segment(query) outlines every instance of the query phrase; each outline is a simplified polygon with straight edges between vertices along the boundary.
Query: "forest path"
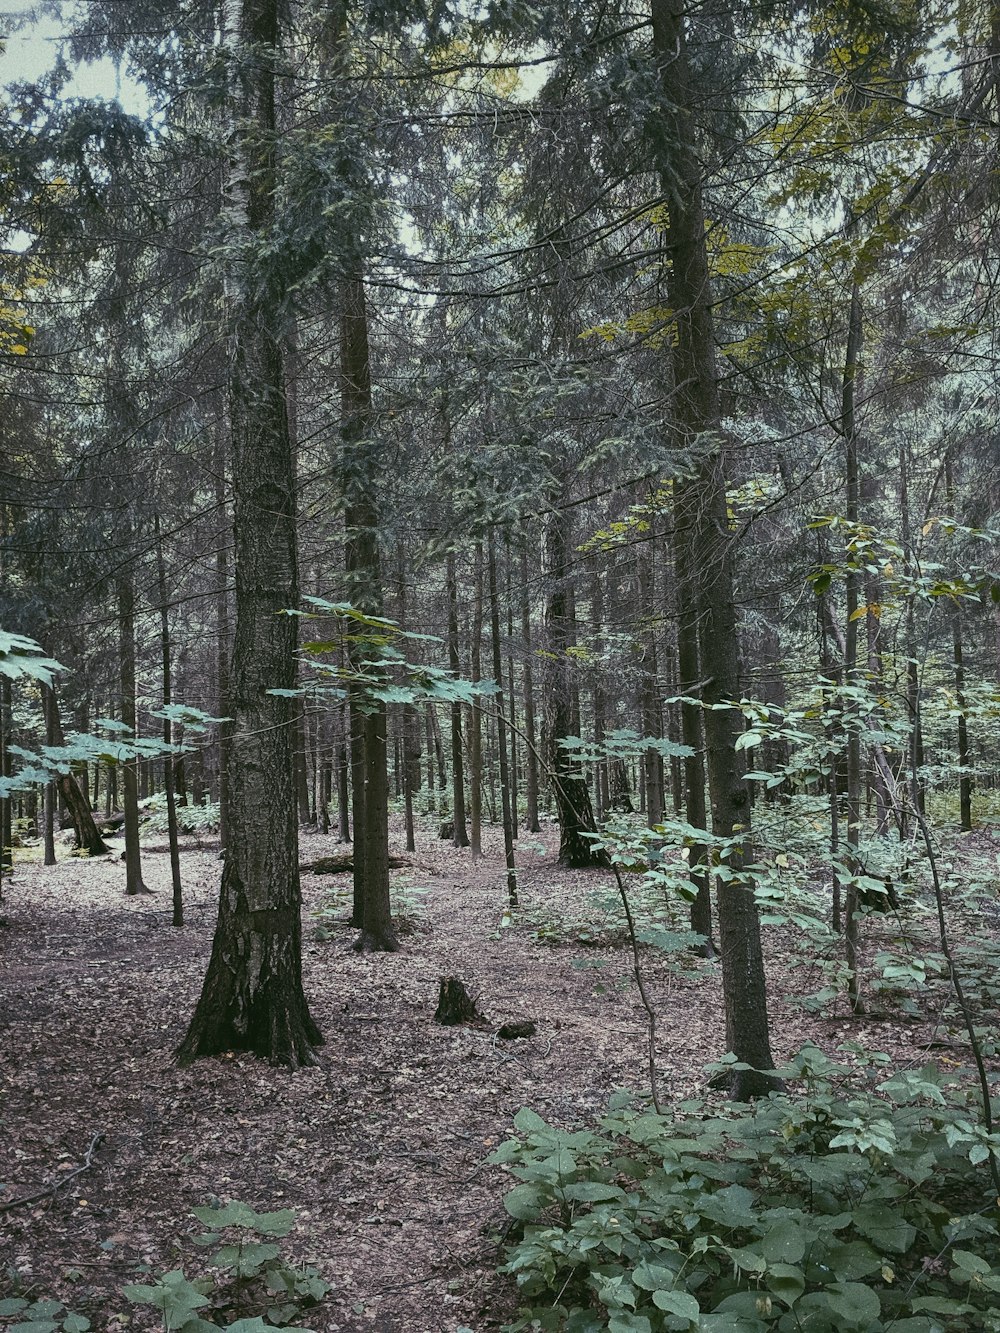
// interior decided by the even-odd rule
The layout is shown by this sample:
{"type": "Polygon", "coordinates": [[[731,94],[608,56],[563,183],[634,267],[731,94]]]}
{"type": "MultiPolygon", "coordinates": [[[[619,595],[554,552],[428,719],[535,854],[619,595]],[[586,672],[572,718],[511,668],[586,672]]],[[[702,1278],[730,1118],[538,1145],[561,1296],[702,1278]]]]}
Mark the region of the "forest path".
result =
{"type": "MultiPolygon", "coordinates": [[[[309,1004],[326,1040],[317,1066],[290,1074],[240,1054],[178,1070],[171,1061],[199,992],[210,948],[220,868],[217,851],[187,848],[182,858],[188,926],[171,928],[168,857],[147,849],[143,874],[156,896],[125,899],[123,867],[116,856],[91,862],[67,857],[52,869],[21,861],[6,888],[0,984],[0,1085],[4,1090],[0,1177],[6,1200],[35,1192],[80,1164],[95,1133],[106,1134],[90,1168],[49,1199],[0,1214],[0,1287],[8,1266],[15,1267],[26,1295],[54,1297],[91,1318],[95,1330],[154,1326],[118,1293],[142,1261],[158,1273],[183,1265],[193,1275],[202,1256],[190,1239],[202,1229],[189,1210],[217,1198],[298,1211],[289,1249],[335,1285],[325,1303],[303,1321],[321,1332],[375,1330],[384,1333],[486,1333],[511,1317],[516,1296],[494,1273],[506,1177],[483,1160],[507,1135],[522,1104],[566,1126],[596,1116],[618,1086],[644,1090],[646,1028],[617,916],[592,909],[593,896],[614,890],[601,872],[567,872],[556,866],[554,829],[523,840],[520,908],[509,928],[502,924],[506,890],[498,832],[487,830],[481,860],[438,840],[430,819],[423,821],[411,870],[393,873],[412,926],[399,954],[357,956],[345,915],[351,876],[304,876],[304,975],[309,1004]],[[433,1021],[441,975],[463,978],[487,1019],[485,1027],[441,1027],[433,1021]],[[528,1040],[503,1041],[495,1035],[501,1023],[534,1019],[538,1032],[528,1040]]],[[[685,958],[679,967],[649,953],[643,967],[659,1013],[661,1094],[667,1104],[704,1091],[703,1064],[724,1049],[717,967],[685,958]]],[[[772,1002],[778,1059],[805,1036],[801,1017],[772,1002]]],[[[306,834],[300,842],[303,863],[343,850],[333,839],[306,834]]]]}

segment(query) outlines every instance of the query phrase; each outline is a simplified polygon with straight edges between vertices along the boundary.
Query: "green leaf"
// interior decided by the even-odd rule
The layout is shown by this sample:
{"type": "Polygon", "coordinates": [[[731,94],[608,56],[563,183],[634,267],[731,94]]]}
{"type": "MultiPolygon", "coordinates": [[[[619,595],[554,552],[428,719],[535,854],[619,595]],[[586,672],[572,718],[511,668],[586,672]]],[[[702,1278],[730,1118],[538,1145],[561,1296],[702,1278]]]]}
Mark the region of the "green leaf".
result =
{"type": "Polygon", "coordinates": [[[23,1311],[27,1307],[28,1303],[24,1298],[7,1298],[0,1301],[0,1317],[10,1317],[23,1311]]]}
{"type": "Polygon", "coordinates": [[[652,1300],[657,1308],[695,1323],[699,1320],[700,1308],[696,1299],[686,1292],[674,1290],[658,1290],[653,1293],[652,1300]]]}
{"type": "Polygon", "coordinates": [[[760,1251],[769,1262],[775,1261],[787,1264],[796,1264],[804,1256],[806,1248],[806,1237],[801,1226],[791,1219],[777,1222],[757,1243],[760,1251]]]}
{"type": "Polygon", "coordinates": [[[172,1322],[178,1324],[195,1311],[209,1303],[207,1298],[185,1276],[182,1270],[175,1270],[162,1276],[156,1285],[131,1284],[124,1287],[123,1292],[128,1300],[136,1304],[148,1304],[158,1309],[165,1315],[169,1315],[172,1322]]]}
{"type": "Polygon", "coordinates": [[[791,1307],[805,1289],[805,1278],[801,1269],[796,1266],[782,1263],[776,1263],[769,1267],[765,1279],[769,1290],[787,1305],[791,1307]]]}
{"type": "Polygon", "coordinates": [[[972,1252],[956,1249],[951,1256],[957,1268],[963,1272],[974,1275],[986,1275],[992,1271],[991,1264],[972,1252]]]}
{"type": "Polygon", "coordinates": [[[608,1326],[608,1333],[652,1333],[652,1327],[649,1320],[646,1316],[633,1314],[626,1311],[618,1311],[610,1315],[608,1326]]]}
{"type": "Polygon", "coordinates": [[[832,1246],[827,1252],[824,1261],[827,1267],[842,1280],[851,1281],[869,1276],[879,1271],[882,1265],[882,1258],[873,1248],[863,1241],[855,1241],[832,1246]]]}
{"type": "Polygon", "coordinates": [[[589,1180],[584,1180],[571,1183],[564,1187],[563,1193],[565,1198],[572,1201],[593,1203],[624,1200],[626,1196],[621,1188],[612,1184],[589,1180]]]}
{"type": "Polygon", "coordinates": [[[904,1253],[910,1248],[916,1235],[915,1227],[901,1219],[895,1211],[885,1204],[879,1203],[862,1204],[854,1211],[853,1219],[856,1229],[879,1246],[897,1253],[904,1253]]]}
{"type": "Polygon", "coordinates": [[[879,1298],[876,1292],[866,1285],[853,1282],[840,1282],[826,1286],[825,1292],[830,1307],[840,1319],[861,1327],[866,1328],[879,1318],[881,1308],[879,1298]]]}
{"type": "Polygon", "coordinates": [[[543,1193],[538,1186],[529,1184],[520,1184],[511,1189],[504,1197],[503,1201],[504,1207],[509,1214],[517,1220],[530,1221],[535,1219],[544,1206],[545,1200],[543,1193]]]}
{"type": "Polygon", "coordinates": [[[69,1313],[63,1321],[63,1333],[88,1333],[91,1327],[90,1320],[80,1314],[69,1313]]]}
{"type": "Polygon", "coordinates": [[[527,1107],[521,1107],[514,1117],[514,1127],[524,1134],[542,1131],[547,1131],[551,1128],[536,1112],[527,1107]]]}

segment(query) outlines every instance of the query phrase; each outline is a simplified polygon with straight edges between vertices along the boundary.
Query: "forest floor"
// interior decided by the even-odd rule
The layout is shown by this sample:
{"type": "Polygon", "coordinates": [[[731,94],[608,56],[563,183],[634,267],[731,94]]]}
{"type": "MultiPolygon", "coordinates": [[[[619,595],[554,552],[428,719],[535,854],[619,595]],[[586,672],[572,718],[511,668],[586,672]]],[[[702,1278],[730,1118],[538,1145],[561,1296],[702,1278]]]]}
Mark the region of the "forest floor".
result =
{"type": "MultiPolygon", "coordinates": [[[[182,859],[188,925],[171,928],[168,857],[159,841],[145,848],[144,874],[155,895],[126,899],[120,856],[82,862],[61,849],[56,868],[20,859],[5,889],[0,938],[0,1296],[52,1297],[90,1318],[93,1329],[151,1329],[154,1317],[120,1295],[138,1269],[200,1271],[193,1208],[221,1199],[298,1212],[288,1248],[332,1284],[330,1296],[300,1321],[321,1332],[374,1330],[378,1333],[486,1333],[510,1319],[518,1301],[510,1280],[497,1275],[508,1177],[485,1161],[524,1104],[562,1125],[595,1120],[615,1089],[646,1087],[646,1023],[631,976],[631,957],[618,915],[593,906],[593,894],[608,896],[607,875],[559,869],[554,828],[521,842],[521,909],[507,926],[501,848],[492,829],[480,861],[438,840],[430,819],[423,821],[409,870],[395,873],[397,902],[410,926],[398,955],[355,955],[346,915],[351,876],[303,875],[305,987],[324,1039],[318,1065],[291,1074],[240,1054],[180,1070],[171,1062],[200,989],[211,943],[220,868],[217,848],[188,841],[182,859]],[[462,977],[487,1019],[484,1027],[443,1027],[434,1022],[439,978],[462,977]],[[534,1037],[506,1042],[496,1034],[502,1023],[525,1018],[538,1025],[534,1037]],[[90,1166],[43,1199],[13,1207],[9,1203],[56,1185],[81,1165],[98,1134],[90,1166]]],[[[660,1096],[668,1104],[705,1093],[705,1063],[725,1050],[718,965],[643,951],[644,974],[658,1012],[660,1096]]],[[[809,988],[799,969],[790,980],[782,939],[769,939],[775,1059],[783,1060],[808,1037],[830,1052],[849,1037],[921,1065],[930,1029],[887,1021],[856,1027],[803,1013],[780,996],[809,988]]],[[[304,834],[301,861],[344,851],[333,839],[304,834]]]]}

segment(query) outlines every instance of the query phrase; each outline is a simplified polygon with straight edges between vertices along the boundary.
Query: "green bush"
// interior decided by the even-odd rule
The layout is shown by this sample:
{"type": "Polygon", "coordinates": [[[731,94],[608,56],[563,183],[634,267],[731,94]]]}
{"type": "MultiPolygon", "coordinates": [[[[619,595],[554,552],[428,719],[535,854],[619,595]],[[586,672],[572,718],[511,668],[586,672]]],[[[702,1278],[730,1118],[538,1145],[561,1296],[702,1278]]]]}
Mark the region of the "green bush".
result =
{"type": "MultiPolygon", "coordinates": [[[[126,1285],[122,1292],[132,1304],[151,1307],[159,1314],[161,1328],[175,1333],[217,1333],[222,1327],[230,1333],[266,1333],[290,1328],[312,1333],[294,1320],[322,1300],[330,1288],[312,1268],[297,1268],[283,1260],[278,1242],[293,1228],[295,1214],[291,1209],[259,1214],[243,1202],[194,1209],[195,1218],[212,1229],[194,1238],[197,1245],[214,1248],[207,1261],[208,1271],[189,1279],[181,1269],[150,1277],[150,1281],[126,1285]]],[[[56,1300],[0,1299],[0,1318],[18,1318],[7,1333],[86,1333],[93,1326],[85,1316],[69,1312],[56,1300]]]]}
{"type": "Polygon", "coordinates": [[[519,1133],[492,1156],[520,1180],[505,1198],[506,1209],[521,1226],[502,1271],[514,1275],[527,1303],[508,1330],[546,1329],[577,1333],[657,1333],[661,1330],[704,1330],[708,1333],[943,1333],[947,1330],[1000,1330],[1000,1256],[996,1197],[986,1159],[997,1143],[977,1123],[975,1111],[934,1066],[884,1077],[886,1057],[860,1057],[868,1064],[869,1090],[846,1093],[839,1089],[858,1069],[832,1063],[811,1045],[782,1074],[803,1090],[723,1115],[689,1102],[670,1118],[627,1104],[611,1111],[598,1130],[561,1131],[524,1108],[514,1122],[519,1133]]]}

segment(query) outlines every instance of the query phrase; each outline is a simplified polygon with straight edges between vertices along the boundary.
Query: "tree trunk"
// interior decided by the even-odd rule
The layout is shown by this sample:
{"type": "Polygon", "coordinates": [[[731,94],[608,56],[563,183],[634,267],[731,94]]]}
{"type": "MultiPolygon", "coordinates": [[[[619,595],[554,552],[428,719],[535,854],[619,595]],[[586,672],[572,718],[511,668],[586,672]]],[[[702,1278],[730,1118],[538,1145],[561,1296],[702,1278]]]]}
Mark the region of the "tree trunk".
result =
{"type": "MultiPolygon", "coordinates": [[[[56,780],[58,790],[73,823],[77,850],[84,851],[90,856],[105,855],[110,850],[103,840],[94,820],[87,796],[81,789],[75,775],[70,772],[60,772],[56,780]]],[[[56,694],[51,686],[41,686],[46,734],[52,738],[49,743],[61,748],[65,743],[56,694]]]]}
{"type": "MultiPolygon", "coordinates": [[[[477,703],[468,709],[470,777],[470,846],[473,861],[482,855],[482,802],[483,778],[481,714],[477,703]]],[[[474,610],[470,638],[470,664],[472,681],[477,684],[481,678],[481,647],[483,624],[483,598],[482,543],[477,541],[475,548],[474,567],[474,610]]]]}
{"type": "Polygon", "coordinates": [[[572,660],[567,649],[574,643],[567,592],[568,519],[555,504],[546,521],[545,534],[546,611],[545,616],[547,654],[543,682],[543,694],[545,705],[544,746],[555,795],[560,825],[559,863],[572,868],[607,867],[607,854],[595,848],[596,829],[588,786],[577,760],[563,742],[574,734],[571,728],[572,698],[569,675],[572,660]]]}
{"type": "MultiPolygon", "coordinates": [[[[662,739],[658,661],[655,628],[656,621],[655,584],[653,561],[653,543],[652,538],[638,556],[639,620],[643,627],[641,639],[641,707],[642,729],[645,738],[655,740],[662,739]]],[[[648,746],[643,752],[642,761],[647,825],[652,828],[662,823],[664,815],[663,761],[660,752],[648,746]]]]}
{"type": "MultiPolygon", "coordinates": [[[[844,932],[849,1004],[854,1015],[862,1015],[864,1008],[859,972],[859,899],[854,877],[861,871],[859,856],[862,786],[860,716],[855,702],[849,700],[844,710],[848,723],[847,738],[846,858],[850,876],[845,893],[844,932]]],[[[846,516],[850,532],[859,520],[859,445],[855,409],[855,393],[862,339],[862,311],[859,285],[855,280],[852,287],[842,394],[842,428],[846,449],[846,516]]],[[[846,575],[846,606],[844,679],[849,689],[857,690],[862,684],[858,658],[858,636],[860,573],[851,566],[846,575]]]]}
{"type": "MultiPolygon", "coordinates": [[[[230,825],[212,953],[200,1000],[177,1055],[181,1064],[230,1049],[246,1049],[281,1065],[311,1064],[321,1036],[309,1012],[301,981],[301,903],[294,777],[294,723],[298,702],[270,691],[295,688],[296,622],[284,612],[298,604],[294,467],[287,420],[277,295],[272,283],[238,269],[234,258],[228,276],[229,398],[233,460],[236,614],[231,692],[233,717],[230,825]]],[[[230,51],[232,162],[228,188],[234,251],[241,256],[260,249],[260,235],[270,235],[274,208],[274,84],[278,37],[277,0],[223,0],[223,32],[230,51]]]]}
{"type": "Polygon", "coordinates": [[[510,723],[510,807],[512,834],[514,842],[518,840],[519,807],[518,725],[515,686],[513,611],[513,575],[509,536],[506,532],[504,538],[505,564],[505,584],[507,608],[507,713],[510,723]]]}
{"type": "MultiPolygon", "coordinates": [[[[226,522],[226,451],[224,435],[221,428],[216,432],[214,454],[214,481],[217,524],[215,574],[216,587],[215,602],[216,632],[216,711],[220,720],[218,734],[218,756],[219,826],[220,844],[223,849],[227,846],[229,822],[229,761],[231,745],[232,723],[229,714],[230,646],[228,544],[231,534],[226,522]]],[[[179,757],[176,784],[180,805],[187,805],[187,795],[184,777],[183,759],[179,757]]]]}
{"type": "MultiPolygon", "coordinates": [[[[341,346],[343,471],[345,492],[346,568],[352,604],[369,616],[383,614],[376,494],[379,460],[371,429],[372,405],[367,312],[361,259],[355,258],[353,271],[344,283],[341,346]]],[[[352,735],[359,733],[363,760],[355,769],[355,785],[360,777],[364,787],[355,799],[355,905],[360,895],[361,933],[354,947],[359,951],[395,951],[399,946],[390,911],[388,869],[387,711],[384,701],[356,693],[353,704],[360,717],[352,725],[352,735]]],[[[359,656],[370,658],[370,651],[363,647],[359,656]]]]}
{"type": "MultiPolygon", "coordinates": [[[[701,500],[693,483],[676,483],[674,505],[674,551],[677,610],[677,675],[681,697],[695,699],[700,695],[700,668],[697,564],[693,552],[694,530],[701,500]]],[[[705,787],[703,709],[695,702],[681,705],[681,741],[691,751],[683,760],[685,819],[693,828],[708,829],[705,787]]],[[[712,904],[707,847],[701,843],[689,847],[688,865],[695,897],[690,910],[690,929],[704,937],[703,952],[710,958],[715,952],[712,936],[712,904]]]]}
{"type": "MultiPolygon", "coordinates": [[[[163,740],[167,748],[164,758],[164,785],[167,814],[169,854],[172,889],[172,925],[179,928],[184,924],[182,884],[180,866],[177,822],[174,787],[174,765],[171,751],[172,739],[172,724],[168,716],[163,719],[163,740]]],[[[169,709],[172,701],[171,680],[171,644],[168,613],[167,586],[158,514],[154,519],[159,600],[162,680],[162,697],[165,710],[169,709]]]]}
{"type": "MultiPolygon", "coordinates": [[[[136,666],[135,621],[133,570],[130,565],[117,580],[119,635],[120,698],[121,720],[130,730],[133,737],[137,737],[136,692],[135,670],[136,666]]],[[[138,759],[134,755],[122,764],[126,883],[125,894],[132,896],[150,892],[142,879],[138,800],[138,759]]]]}
{"type": "MultiPolygon", "coordinates": [[[[9,747],[12,742],[13,698],[12,686],[9,679],[3,679],[0,683],[0,777],[11,778],[12,766],[9,747]]],[[[0,800],[0,881],[12,874],[13,856],[13,833],[12,798],[5,794],[0,800]]]]}
{"type": "Polygon", "coordinates": [[[509,905],[513,907],[518,904],[510,780],[507,745],[507,729],[504,712],[503,678],[494,534],[491,527],[488,537],[488,579],[493,666],[497,689],[495,696],[503,831],[509,905]]]}
{"type": "MultiPolygon", "coordinates": [[[[961,603],[956,600],[951,610],[954,684],[958,711],[957,727],[958,761],[960,771],[959,786],[960,828],[964,833],[972,830],[972,785],[971,762],[966,713],[965,670],[962,613],[961,603]]],[[[947,498],[950,506],[954,504],[954,482],[951,455],[945,455],[945,481],[947,498]]],[[[1000,24],[1000,8],[996,17],[1000,24]]]]}
{"type": "MultiPolygon", "coordinates": [[[[452,778],[452,827],[451,840],[455,847],[466,847],[470,846],[466,822],[462,714],[462,705],[454,700],[450,706],[452,778]]],[[[449,551],[446,557],[446,584],[448,607],[448,657],[450,674],[456,679],[460,676],[459,636],[456,565],[454,551],[449,551]]]]}
{"type": "Polygon", "coordinates": [[[680,0],[652,0],[653,38],[662,98],[657,117],[661,159],[661,186],[669,214],[668,244],[672,261],[667,280],[668,305],[675,311],[674,414],[682,445],[699,461],[696,482],[700,503],[693,517],[693,558],[703,573],[699,597],[701,661],[712,674],[703,684],[702,695],[713,834],[731,840],[722,860],[728,873],[718,880],[719,931],[728,1047],[750,1069],[733,1071],[731,1095],[738,1100],[765,1094],[780,1085],[773,1074],[760,929],[752,877],[744,868],[749,845],[749,804],[736,744],[742,732],[742,717],[736,709],[712,707],[738,697],[740,679],[731,546],[727,523],[726,485],[710,283],[701,190],[701,167],[694,139],[684,13],[680,0]]]}
{"type": "Polygon", "coordinates": [[[526,547],[522,544],[520,551],[521,619],[525,661],[523,676],[524,728],[527,749],[526,758],[525,793],[525,825],[529,832],[536,833],[540,831],[538,808],[539,776],[534,701],[534,679],[530,603],[528,587],[526,547]]]}

